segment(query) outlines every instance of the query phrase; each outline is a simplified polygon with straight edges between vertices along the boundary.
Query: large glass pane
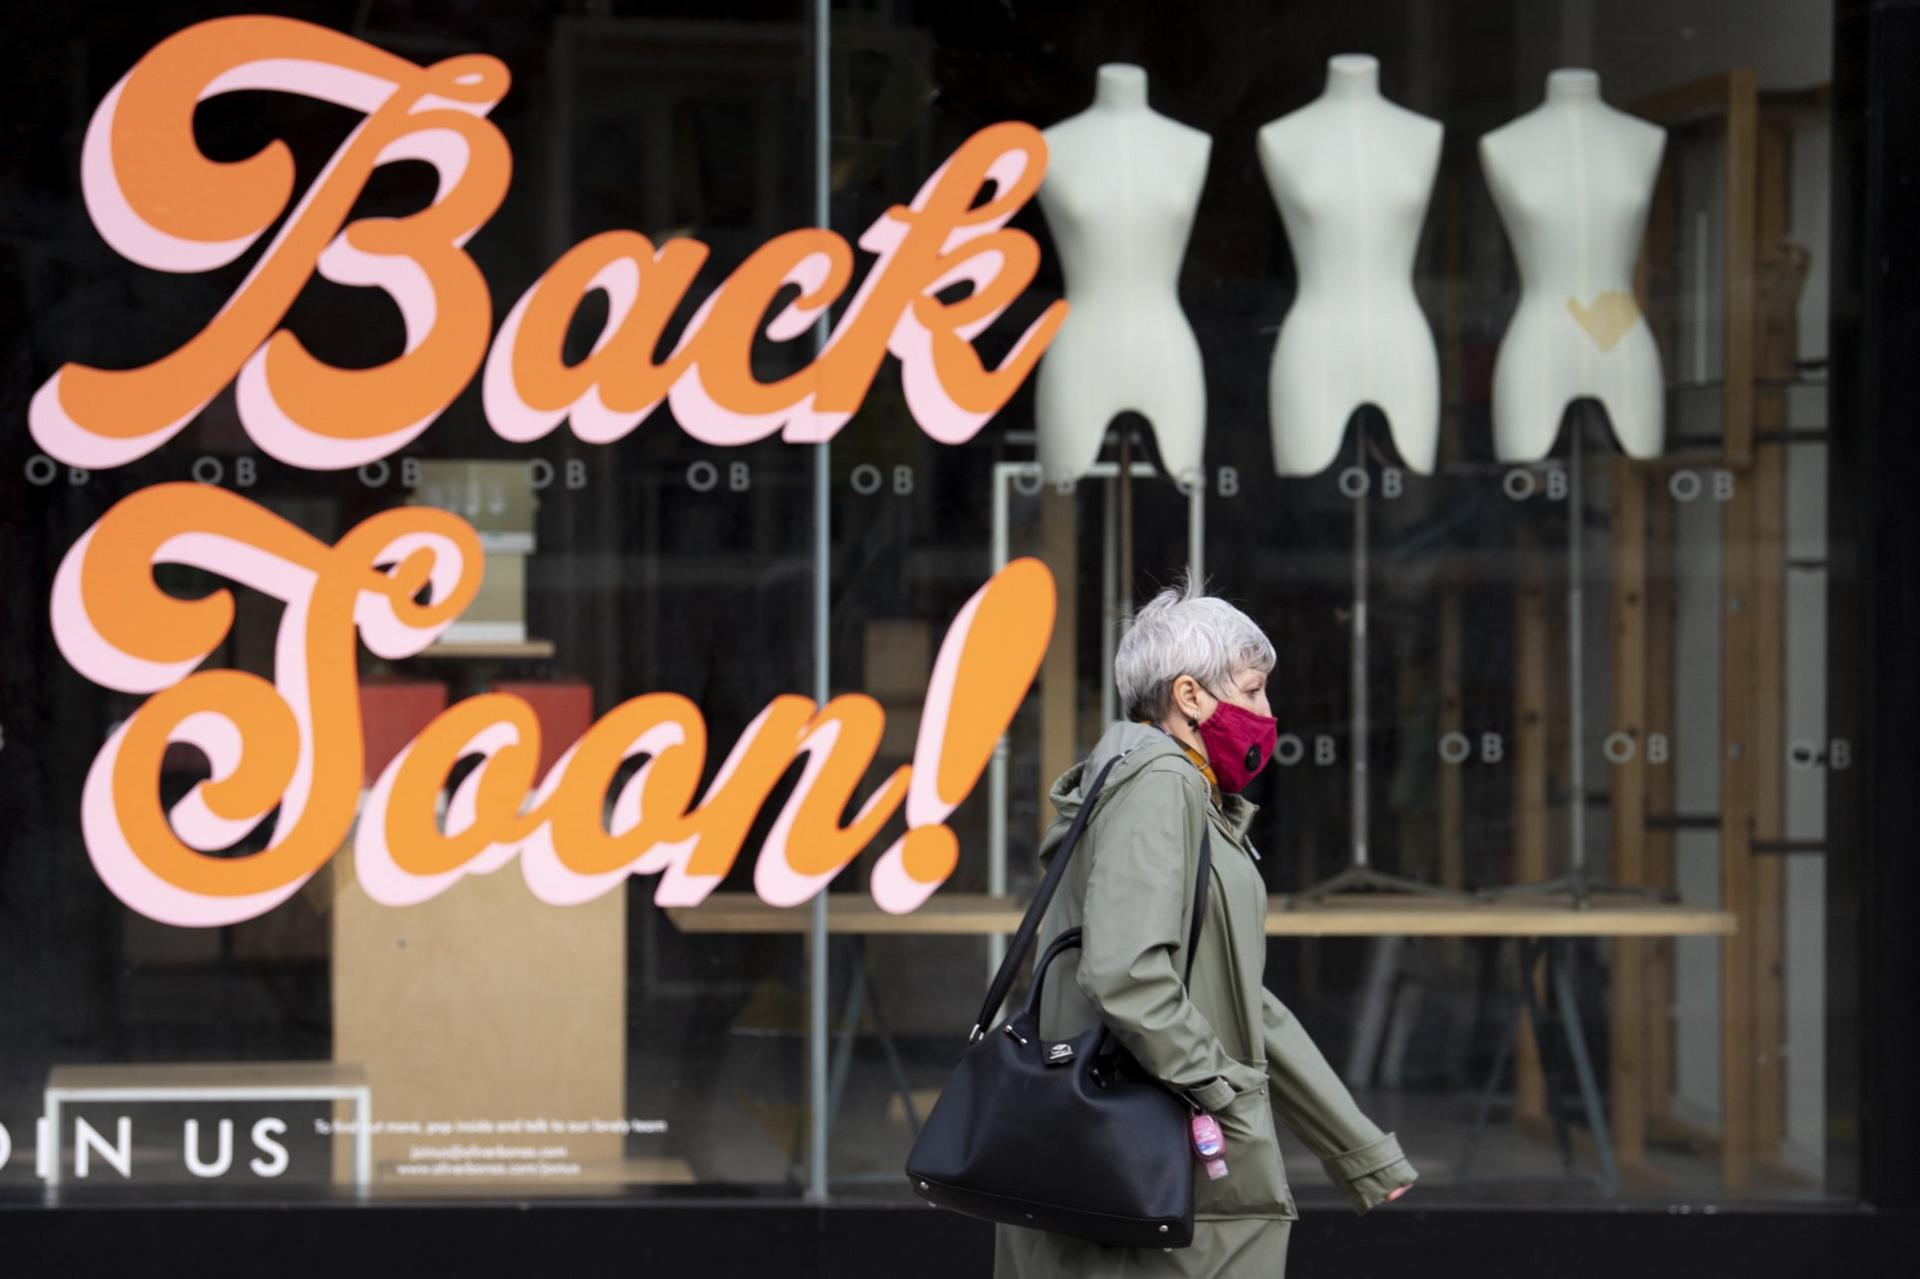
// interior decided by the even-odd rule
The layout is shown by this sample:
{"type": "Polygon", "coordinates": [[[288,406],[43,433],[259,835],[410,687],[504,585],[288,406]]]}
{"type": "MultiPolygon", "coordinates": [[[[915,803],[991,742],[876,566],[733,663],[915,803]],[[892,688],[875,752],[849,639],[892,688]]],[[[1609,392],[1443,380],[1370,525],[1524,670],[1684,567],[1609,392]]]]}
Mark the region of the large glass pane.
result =
{"type": "MultiPolygon", "coordinates": [[[[615,761],[650,731],[690,735],[675,762],[705,786],[772,698],[812,687],[809,454],[775,439],[730,448],[701,442],[666,403],[635,423],[647,396],[609,388],[599,417],[535,412],[585,391],[585,362],[623,309],[653,317],[654,333],[596,366],[604,389],[617,365],[667,358],[702,302],[762,243],[813,218],[809,33],[802,6],[310,6],[318,26],[259,20],[204,27],[199,5],[76,5],[14,27],[8,100],[20,124],[7,168],[7,319],[17,355],[4,387],[8,622],[18,642],[6,669],[1,1111],[13,1148],[0,1179],[6,1195],[200,1194],[567,1195],[739,1188],[797,1194],[805,1173],[805,978],[797,936],[681,933],[652,901],[658,875],[629,880],[618,848],[602,847],[591,879],[581,824],[619,827],[615,802],[645,757],[615,761]],[[243,757],[262,785],[199,842],[210,876],[268,859],[281,769],[312,773],[316,872],[259,907],[175,900],[130,867],[115,880],[99,868],[127,815],[84,829],[89,767],[117,727],[162,715],[138,662],[77,669],[73,633],[49,630],[58,565],[90,528],[138,530],[164,521],[183,536],[151,575],[169,598],[234,601],[199,667],[278,683],[261,721],[243,720],[243,757]],[[206,403],[173,438],[89,464],[77,436],[28,431],[29,401],[65,365],[136,369],[196,341],[250,342],[235,327],[279,324],[325,366],[367,370],[425,345],[412,378],[369,390],[270,370],[288,416],[353,435],[439,411],[427,428],[344,464],[281,430],[258,392],[209,373],[206,403]],[[297,651],[312,559],[371,519],[414,524],[428,507],[477,532],[478,558],[438,561],[484,583],[454,623],[420,652],[336,627],[297,651]],[[411,315],[367,287],[381,262],[334,250],[310,279],[319,218],[355,220],[347,242],[379,255],[382,221],[470,199],[464,262],[428,261],[436,297],[401,271],[411,315]],[[610,781],[561,791],[560,863],[536,893],[531,851],[500,857],[516,801],[598,722],[610,781]],[[369,122],[380,92],[447,58],[498,101],[463,133],[369,122]],[[393,872],[368,868],[369,794],[400,750],[462,714],[448,783],[387,796],[393,872]],[[177,113],[112,156],[131,214],[114,215],[101,174],[82,180],[88,121],[132,68],[121,102],[164,116],[167,80],[188,85],[177,113]],[[437,847],[463,821],[457,794],[495,722],[538,755],[495,763],[501,794],[480,803],[499,838],[437,847]],[[345,715],[339,735],[297,746],[269,730],[307,677],[316,720],[345,715]],[[481,360],[496,329],[518,327],[522,361],[497,404],[481,360]],[[576,244],[611,235],[603,277],[552,283],[576,244]],[[260,563],[191,541],[220,532],[297,561],[260,563]],[[553,285],[547,315],[511,310],[543,276],[553,285]],[[371,168],[352,149],[383,128],[399,137],[371,168]],[[288,166],[283,175],[189,168],[195,149],[216,165],[288,166]],[[195,485],[182,508],[136,507],[171,485],[195,485]],[[264,281],[282,300],[229,301],[264,281]],[[323,674],[319,645],[345,645],[323,674]]],[[[87,602],[92,624],[133,657],[188,653],[178,617],[129,588],[87,602]]],[[[213,748],[176,743],[159,760],[158,796],[175,805],[222,767],[213,748]]],[[[750,810],[720,890],[746,890],[777,802],[750,810]]],[[[748,352],[753,376],[770,382],[808,362],[810,344],[762,339],[748,352]]],[[[143,396],[183,394],[184,370],[89,418],[99,432],[132,424],[143,396]]],[[[169,841],[135,834],[142,858],[169,841]]]]}
{"type": "MultiPolygon", "coordinates": [[[[1706,6],[1364,4],[1284,7],[1254,22],[1231,5],[1029,12],[949,4],[835,8],[835,226],[853,233],[973,130],[1014,118],[1048,130],[1050,185],[1014,223],[1039,239],[1042,270],[1032,290],[979,344],[995,355],[1057,296],[1077,307],[1030,388],[964,448],[930,447],[900,409],[875,403],[835,441],[833,601],[835,686],[868,689],[927,662],[929,636],[1001,556],[1037,555],[1053,572],[1061,610],[1053,648],[1003,747],[1004,783],[982,782],[953,820],[965,851],[947,894],[987,894],[1001,911],[973,934],[845,936],[835,990],[869,1017],[842,1051],[852,1073],[831,1137],[837,1187],[895,1196],[900,1160],[950,1069],[1002,928],[1033,891],[1049,786],[1115,715],[1109,671],[1120,617],[1194,562],[1273,636],[1280,755],[1250,791],[1273,913],[1266,982],[1300,1016],[1370,1115],[1397,1134],[1420,1172],[1419,1200],[1820,1196],[1826,1179],[1823,778],[1851,749],[1824,734],[1826,15],[1824,6],[1729,13],[1706,6]],[[1205,373],[1202,388],[1152,336],[1176,303],[1205,373]],[[1070,490],[1039,478],[1049,451],[1076,456],[1070,490]],[[1545,1022],[1530,1034],[1521,996],[1521,956],[1545,1022]],[[1503,128],[1539,108],[1549,143],[1503,128]],[[854,468],[910,480],[857,492],[854,468]],[[1197,449],[1202,476],[1164,464],[1197,449]],[[1086,141],[1101,118],[1133,132],[1086,141]]],[[[1300,1133],[1280,1133],[1302,1203],[1344,1204],[1300,1133]]]]}
{"type": "MultiPolygon", "coordinates": [[[[1828,5],[1662,3],[1016,6],[988,2],[448,5],[403,0],[212,24],[202,6],[72,3],[9,21],[2,313],[19,340],[0,394],[9,659],[0,675],[0,1196],[751,1195],[900,1200],[904,1154],[949,1074],[1009,928],[1035,889],[1050,786],[1114,720],[1113,650],[1130,610],[1192,569],[1272,636],[1280,753],[1249,791],[1270,907],[1266,979],[1421,1172],[1416,1201],[1815,1199],[1852,1174],[1828,1166],[1827,1058],[1850,1034],[1826,959],[1825,782],[1855,751],[1826,728],[1828,5]],[[991,127],[1048,130],[1048,183],[962,275],[898,248],[917,192],[991,127]],[[999,568],[1025,556],[1045,564],[1056,609],[1049,643],[942,702],[942,641],[999,568]],[[931,752],[997,715],[1007,731],[948,778],[931,752]],[[811,891],[832,898],[825,1005],[814,1003],[811,891]],[[908,828],[948,827],[958,859],[925,904],[898,914],[945,846],[908,828]],[[975,355],[921,330],[1033,271],[959,327],[975,355]],[[1091,110],[1118,133],[1057,128],[1091,110]],[[824,682],[838,720],[799,704],[824,682]]],[[[1278,1134],[1303,1207],[1345,1204],[1302,1133],[1278,1134]]]]}

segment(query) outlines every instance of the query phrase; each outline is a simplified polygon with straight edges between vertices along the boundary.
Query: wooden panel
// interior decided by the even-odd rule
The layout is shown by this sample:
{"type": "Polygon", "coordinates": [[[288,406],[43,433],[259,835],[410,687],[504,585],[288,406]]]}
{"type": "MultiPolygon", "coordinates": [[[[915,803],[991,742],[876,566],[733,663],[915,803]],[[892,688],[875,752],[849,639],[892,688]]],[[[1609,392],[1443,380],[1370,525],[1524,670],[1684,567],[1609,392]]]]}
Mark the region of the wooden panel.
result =
{"type": "Polygon", "coordinates": [[[1722,507],[1722,617],[1720,835],[1721,904],[1741,925],[1723,944],[1720,976],[1722,1181],[1729,1190],[1750,1185],[1755,1161],[1756,1106],[1774,1104],[1755,1064],[1771,1030],[1756,1027],[1758,993],[1779,979],[1773,941],[1755,936],[1759,913],[1777,914],[1777,866],[1755,867],[1751,847],[1762,806],[1777,801],[1779,787],[1765,781],[1779,759],[1762,691],[1772,678],[1770,642],[1759,639],[1755,612],[1768,609],[1764,578],[1778,571],[1777,560],[1763,565],[1756,539],[1766,535],[1762,506],[1772,482],[1754,471],[1758,422],[1756,272],[1763,248],[1762,228],[1785,227],[1785,169],[1782,152],[1773,151],[1766,198],[1761,191],[1763,159],[1756,74],[1749,68],[1737,68],[1637,102],[1639,113],[1666,124],[1716,115],[1724,117],[1725,193],[1721,460],[1735,473],[1735,496],[1722,507]]]}
{"type": "MultiPolygon", "coordinates": [[[[1528,903],[1511,898],[1488,903],[1410,894],[1377,894],[1324,899],[1290,910],[1284,896],[1271,899],[1264,929],[1268,936],[1423,936],[1446,937],[1626,936],[1720,935],[1731,930],[1734,922],[1725,912],[1614,894],[1595,894],[1590,909],[1528,903]]],[[[888,914],[864,894],[830,894],[827,924],[831,932],[871,935],[900,934],[963,936],[1014,932],[1027,902],[982,894],[938,893],[917,911],[902,915],[888,914]]],[[[676,927],[687,933],[797,933],[807,928],[808,907],[773,907],[749,892],[715,892],[697,907],[671,907],[665,912],[676,927]]]]}
{"type": "MultiPolygon", "coordinates": [[[[1609,605],[1611,716],[1610,740],[1630,743],[1631,758],[1608,762],[1611,809],[1611,879],[1622,884],[1644,883],[1645,867],[1647,745],[1645,725],[1647,676],[1646,539],[1647,476],[1630,458],[1613,461],[1610,489],[1610,600],[1609,605]]],[[[1616,1157],[1623,1162],[1640,1162],[1645,1156],[1644,1082],[1646,1034],[1644,977],[1645,955],[1642,943],[1622,938],[1613,943],[1609,993],[1612,1022],[1609,1036],[1611,1125],[1616,1157]]]]}
{"type": "MultiPolygon", "coordinates": [[[[556,908],[534,898],[516,867],[463,878],[437,897],[401,908],[375,903],[360,884],[349,847],[331,861],[334,886],[332,988],[334,1061],[364,1069],[380,1120],[616,1119],[625,1115],[626,895],[624,887],[583,905],[556,908]]],[[[591,699],[582,685],[508,686],[533,704],[542,726],[542,759],[556,759],[591,721],[591,699]]],[[[564,1145],[587,1179],[604,1179],[621,1160],[623,1139],[617,1134],[564,1133],[540,1144],[564,1145]]],[[[374,1135],[375,1182],[421,1182],[394,1173],[418,1137],[374,1135]]],[[[344,1145],[336,1153],[336,1166],[351,1156],[344,1145]]],[[[448,1181],[427,1178],[444,1191],[448,1181]]]]}
{"type": "MultiPolygon", "coordinates": [[[[334,859],[338,881],[334,914],[333,1035],[335,1061],[362,1066],[372,1087],[375,1116],[384,1120],[612,1119],[625,1114],[625,890],[618,890],[580,906],[552,907],[534,898],[516,869],[462,879],[440,895],[416,906],[391,907],[372,902],[351,872],[350,852],[334,859]]],[[[620,1159],[622,1140],[617,1134],[569,1134],[551,1139],[568,1147],[567,1161],[599,1166],[620,1159]]],[[[374,1135],[375,1183],[397,1179],[393,1166],[407,1157],[408,1136],[374,1135]]]]}

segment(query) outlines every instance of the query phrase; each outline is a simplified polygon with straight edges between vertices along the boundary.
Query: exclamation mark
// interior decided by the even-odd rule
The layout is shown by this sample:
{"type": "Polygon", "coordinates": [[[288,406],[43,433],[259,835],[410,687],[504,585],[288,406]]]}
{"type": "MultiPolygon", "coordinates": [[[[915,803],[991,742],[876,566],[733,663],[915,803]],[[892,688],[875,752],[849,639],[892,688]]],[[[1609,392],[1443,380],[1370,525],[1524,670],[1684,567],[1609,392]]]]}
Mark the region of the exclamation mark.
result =
{"type": "Polygon", "coordinates": [[[959,612],[944,639],[935,662],[919,728],[906,805],[908,831],[883,854],[872,873],[870,892],[882,909],[899,915],[915,910],[954,872],[960,854],[956,835],[943,821],[967,796],[981,776],[1037,674],[1053,631],[1056,598],[1052,575],[1043,563],[1030,557],[1011,561],[981,588],[959,612]]]}

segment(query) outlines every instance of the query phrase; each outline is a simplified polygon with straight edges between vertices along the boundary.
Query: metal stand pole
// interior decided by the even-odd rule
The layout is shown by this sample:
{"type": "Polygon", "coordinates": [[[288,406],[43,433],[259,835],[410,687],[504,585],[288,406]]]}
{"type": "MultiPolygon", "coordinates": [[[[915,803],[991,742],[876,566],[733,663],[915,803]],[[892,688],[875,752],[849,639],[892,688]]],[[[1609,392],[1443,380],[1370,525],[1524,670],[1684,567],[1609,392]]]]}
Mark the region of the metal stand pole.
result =
{"type": "MultiPolygon", "coordinates": [[[[1102,581],[1102,724],[1111,722],[1116,712],[1112,669],[1119,624],[1128,614],[1123,609],[1118,562],[1123,556],[1119,507],[1131,501],[1123,477],[1129,473],[1142,477],[1154,475],[1150,462],[1129,462],[1124,471],[1118,462],[1095,462],[1083,478],[1105,480],[1108,484],[1104,515],[1102,581]]],[[[994,465],[991,513],[991,568],[997,573],[1011,557],[1011,494],[1038,495],[1043,481],[1037,462],[1001,462],[994,465]]],[[[989,760],[988,892],[1003,897],[1008,891],[1008,830],[1007,821],[1009,750],[1004,735],[989,760]]],[[[1204,560],[1204,481],[1183,489],[1188,501],[1189,563],[1197,575],[1204,560]]],[[[989,937],[986,970],[989,978],[996,972],[1004,952],[1006,937],[996,934],[989,937]]]]}
{"type": "MultiPolygon", "coordinates": [[[[1131,429],[1123,424],[1119,430],[1117,458],[1118,565],[1116,574],[1118,585],[1116,639],[1118,635],[1118,627],[1130,621],[1132,612],[1132,509],[1131,486],[1132,473],[1131,450],[1131,429]]],[[[1111,670],[1106,676],[1111,681],[1111,670]]]]}
{"type": "MultiPolygon", "coordinates": [[[[1467,897],[1463,891],[1374,870],[1369,864],[1368,762],[1370,721],[1367,640],[1369,570],[1368,539],[1369,483],[1354,500],[1352,615],[1350,638],[1350,832],[1351,860],[1348,866],[1330,878],[1303,889],[1286,900],[1289,909],[1336,894],[1364,892],[1391,892],[1455,898],[1467,897]]],[[[1364,475],[1367,459],[1365,424],[1363,420],[1353,426],[1357,465],[1364,475]]]]}
{"type": "MultiPolygon", "coordinates": [[[[810,902],[805,954],[807,969],[807,1019],[806,1085],[808,1134],[804,1199],[817,1203],[829,1200],[830,1085],[828,1056],[829,944],[826,892],[820,891],[810,902]]],[[[813,533],[813,600],[814,698],[817,705],[826,705],[830,692],[831,483],[830,444],[814,445],[812,485],[813,533]]],[[[831,35],[829,0],[814,0],[811,7],[814,132],[813,176],[815,225],[830,229],[831,87],[830,65],[831,35]]],[[[823,313],[815,329],[815,353],[824,351],[829,337],[830,318],[823,313]]]]}
{"type": "Polygon", "coordinates": [[[1102,517],[1101,596],[1100,630],[1102,643],[1101,658],[1101,725],[1110,724],[1117,716],[1117,693],[1113,673],[1120,623],[1117,572],[1119,528],[1118,489],[1110,484],[1103,496],[1102,517]]]}
{"type": "Polygon", "coordinates": [[[1591,881],[1587,870],[1584,684],[1584,543],[1586,509],[1583,488],[1585,417],[1577,407],[1572,414],[1569,445],[1567,592],[1569,731],[1568,873],[1538,883],[1506,886],[1481,891],[1481,897],[1491,900],[1506,895],[1550,895],[1567,892],[1575,909],[1589,909],[1594,892],[1678,902],[1676,889],[1591,881]]]}

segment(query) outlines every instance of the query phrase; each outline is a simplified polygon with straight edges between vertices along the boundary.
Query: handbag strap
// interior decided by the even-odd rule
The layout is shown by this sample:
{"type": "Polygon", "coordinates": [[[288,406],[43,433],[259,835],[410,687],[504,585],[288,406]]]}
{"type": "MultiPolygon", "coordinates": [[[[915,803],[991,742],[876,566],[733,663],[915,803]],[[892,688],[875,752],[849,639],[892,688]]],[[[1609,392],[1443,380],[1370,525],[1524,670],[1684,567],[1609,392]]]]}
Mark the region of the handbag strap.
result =
{"type": "MultiPolygon", "coordinates": [[[[1039,925],[1058,887],[1109,774],[1125,755],[1112,759],[1101,769],[1069,827],[1037,890],[1011,940],[970,1033],[969,1042],[980,1038],[1005,1000],[1036,939],[1039,925]]],[[[1196,882],[1194,910],[1189,934],[1184,979],[1189,981],[1204,915],[1206,889],[1210,879],[1210,844],[1204,820],[1196,882]]]]}
{"type": "MultiPolygon", "coordinates": [[[[1211,859],[1209,833],[1203,828],[1192,920],[1189,932],[1183,983],[1189,987],[1206,905],[1205,891],[1209,880],[1211,859]]],[[[1052,940],[1038,961],[1023,1013],[1037,1015],[1048,968],[1059,953],[1082,945],[1084,929],[1079,925],[1063,931],[1052,940]]],[[[1107,1042],[1104,1025],[1101,1046],[1107,1042]]]]}
{"type": "Polygon", "coordinates": [[[1098,774],[1084,801],[1070,823],[1059,850],[1054,857],[1009,944],[1000,966],[991,982],[984,1002],[969,1035],[969,1042],[979,1039],[1010,991],[1020,966],[1031,949],[1042,917],[1056,890],[1107,777],[1123,756],[1115,756],[1098,774]]]}

